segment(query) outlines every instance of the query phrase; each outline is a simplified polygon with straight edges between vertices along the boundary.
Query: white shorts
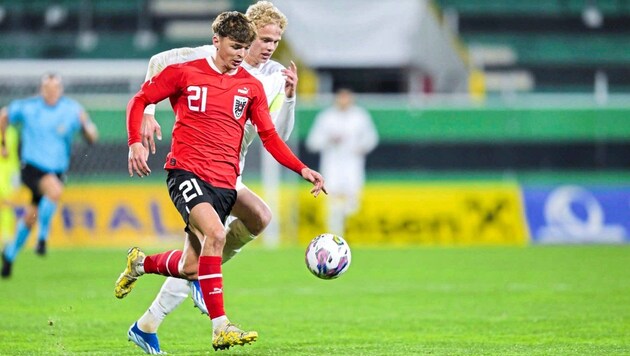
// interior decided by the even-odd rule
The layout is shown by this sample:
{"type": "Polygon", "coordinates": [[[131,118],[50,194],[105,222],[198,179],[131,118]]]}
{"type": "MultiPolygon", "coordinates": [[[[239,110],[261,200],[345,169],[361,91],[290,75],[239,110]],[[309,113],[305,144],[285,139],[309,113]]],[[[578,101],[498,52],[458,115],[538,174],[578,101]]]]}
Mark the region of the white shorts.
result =
{"type": "Polygon", "coordinates": [[[235,187],[236,192],[237,191],[244,189],[242,188],[247,188],[247,187],[242,181],[242,176],[238,175],[235,187]]]}

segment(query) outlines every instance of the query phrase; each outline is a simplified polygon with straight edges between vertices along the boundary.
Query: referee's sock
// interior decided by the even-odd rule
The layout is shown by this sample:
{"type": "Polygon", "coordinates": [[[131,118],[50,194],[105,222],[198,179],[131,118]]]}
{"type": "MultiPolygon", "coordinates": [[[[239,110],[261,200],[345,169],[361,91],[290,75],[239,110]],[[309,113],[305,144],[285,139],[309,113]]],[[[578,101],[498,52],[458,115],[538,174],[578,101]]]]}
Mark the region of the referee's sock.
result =
{"type": "Polygon", "coordinates": [[[57,204],[51,200],[44,196],[39,203],[38,208],[38,220],[39,228],[38,241],[46,241],[48,237],[50,229],[52,218],[56,210],[57,204]]]}
{"type": "Polygon", "coordinates": [[[8,244],[4,252],[5,257],[9,262],[13,262],[29,236],[30,230],[25,223],[23,219],[19,220],[16,230],[15,238],[13,242],[8,244]]]}

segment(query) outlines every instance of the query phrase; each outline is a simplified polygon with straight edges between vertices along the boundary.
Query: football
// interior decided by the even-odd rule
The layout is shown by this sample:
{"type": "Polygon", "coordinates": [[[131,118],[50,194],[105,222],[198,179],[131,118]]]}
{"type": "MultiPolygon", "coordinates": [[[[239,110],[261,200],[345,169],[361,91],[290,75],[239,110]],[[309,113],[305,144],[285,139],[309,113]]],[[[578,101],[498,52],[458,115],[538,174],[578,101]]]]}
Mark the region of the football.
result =
{"type": "Polygon", "coordinates": [[[305,261],[308,269],[317,277],[323,279],[335,279],[347,271],[351,262],[351,251],[346,241],[340,236],[328,233],[324,233],[314,238],[307,247],[305,255],[305,261]]]}

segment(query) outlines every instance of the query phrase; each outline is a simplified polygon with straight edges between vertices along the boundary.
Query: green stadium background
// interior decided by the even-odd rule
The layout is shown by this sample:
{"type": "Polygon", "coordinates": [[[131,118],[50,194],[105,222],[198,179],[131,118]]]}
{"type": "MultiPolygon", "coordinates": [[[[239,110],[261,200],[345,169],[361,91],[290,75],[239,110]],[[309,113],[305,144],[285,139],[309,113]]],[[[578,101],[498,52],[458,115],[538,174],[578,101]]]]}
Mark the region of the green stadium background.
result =
{"type": "MultiPolygon", "coordinates": [[[[368,180],[361,211],[351,218],[346,236],[353,245],[525,245],[531,241],[521,193],[522,186],[558,186],[572,184],[626,188],[628,174],[623,170],[628,158],[620,155],[628,150],[627,138],[630,134],[630,109],[620,105],[603,108],[587,105],[556,107],[478,107],[453,109],[445,107],[399,109],[397,105],[366,102],[381,136],[379,147],[368,158],[368,180]],[[603,161],[609,166],[600,168],[603,161]],[[460,169],[445,168],[457,165],[460,169]],[[498,206],[503,207],[492,216],[498,206]]],[[[88,110],[101,132],[101,141],[91,148],[78,141],[74,148],[72,168],[62,204],[53,224],[52,246],[119,246],[176,242],[181,238],[182,224],[166,193],[161,159],[168,150],[169,133],[173,120],[172,113],[162,106],[157,115],[164,132],[164,142],[159,142],[157,154],[149,160],[154,173],[148,178],[129,178],[126,168],[125,110],[88,110]]],[[[314,199],[308,194],[308,186],[287,170],[283,176],[279,212],[280,240],[283,245],[304,244],[317,234],[325,231],[325,196],[314,199]]],[[[324,106],[308,103],[299,106],[296,114],[298,123],[291,142],[306,162],[317,167],[317,157],[304,151],[303,142],[316,113],[324,106]]],[[[254,146],[244,179],[253,189],[261,194],[258,152],[261,146],[254,146]]],[[[23,190],[15,200],[18,204],[27,200],[28,194],[23,190]]]]}

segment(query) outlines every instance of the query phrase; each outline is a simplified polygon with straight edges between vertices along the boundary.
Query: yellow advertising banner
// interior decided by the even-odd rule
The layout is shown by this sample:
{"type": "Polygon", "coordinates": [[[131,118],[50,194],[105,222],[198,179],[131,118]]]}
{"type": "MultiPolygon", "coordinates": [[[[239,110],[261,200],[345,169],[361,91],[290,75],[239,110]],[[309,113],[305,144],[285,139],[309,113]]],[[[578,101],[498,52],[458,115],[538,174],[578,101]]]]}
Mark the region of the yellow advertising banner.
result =
{"type": "MultiPolygon", "coordinates": [[[[349,217],[344,238],[352,245],[430,245],[434,246],[495,245],[525,245],[529,239],[521,194],[518,185],[501,183],[497,184],[475,183],[415,184],[372,184],[365,187],[361,207],[357,213],[349,217]]],[[[321,196],[316,199],[300,191],[299,200],[300,211],[298,228],[300,244],[305,246],[311,238],[325,231],[327,197],[321,196]]]]}
{"type": "MultiPolygon", "coordinates": [[[[183,220],[172,204],[165,186],[156,184],[142,185],[70,185],[66,187],[52,222],[50,242],[50,246],[113,246],[152,245],[158,241],[183,242],[184,230],[183,220]]],[[[23,214],[23,206],[30,201],[30,193],[26,188],[22,188],[14,201],[18,203],[17,211],[18,215],[23,214]]],[[[28,244],[33,244],[35,239],[32,235],[28,244]]],[[[30,234],[35,235],[36,229],[30,234]]]]}
{"type": "MultiPolygon", "coordinates": [[[[369,185],[365,188],[361,206],[358,212],[349,218],[345,238],[351,245],[398,246],[418,245],[435,246],[494,245],[524,245],[529,239],[520,191],[518,185],[473,183],[443,184],[408,184],[385,183],[369,185]]],[[[67,185],[52,224],[50,246],[151,246],[161,242],[182,243],[184,223],[171,201],[163,184],[128,184],[124,185],[67,185]]],[[[325,232],[327,197],[322,195],[316,198],[311,197],[307,184],[284,186],[281,190],[279,216],[274,216],[280,227],[280,243],[305,246],[313,237],[325,232]]],[[[20,215],[31,194],[23,187],[13,201],[18,202],[16,210],[20,215]]],[[[33,244],[35,239],[32,235],[29,244],[33,244]]]]}

